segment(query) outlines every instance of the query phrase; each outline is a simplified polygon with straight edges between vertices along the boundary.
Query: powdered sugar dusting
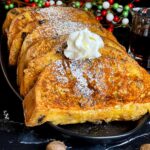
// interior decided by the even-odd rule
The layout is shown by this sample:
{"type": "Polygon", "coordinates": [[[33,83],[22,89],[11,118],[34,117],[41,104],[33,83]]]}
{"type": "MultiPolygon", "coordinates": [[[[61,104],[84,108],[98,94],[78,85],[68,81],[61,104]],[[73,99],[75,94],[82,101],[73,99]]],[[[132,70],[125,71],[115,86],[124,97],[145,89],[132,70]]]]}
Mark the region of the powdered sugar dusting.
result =
{"type": "Polygon", "coordinates": [[[76,31],[82,30],[88,26],[81,23],[69,21],[65,22],[61,21],[56,22],[58,23],[54,22],[50,22],[42,27],[41,29],[40,25],[37,29],[41,36],[42,37],[51,37],[55,38],[57,36],[69,34],[76,31]]]}
{"type": "Polygon", "coordinates": [[[82,15],[79,10],[77,11],[76,9],[69,7],[49,7],[51,8],[38,9],[37,12],[41,14],[44,18],[50,20],[54,20],[55,22],[55,20],[59,21],[60,19],[64,20],[65,18],[65,20],[69,20],[73,18],[74,16],[73,17],[72,13],[80,13],[82,15]]]}
{"type": "Polygon", "coordinates": [[[23,47],[27,45],[28,45],[28,47],[34,42],[39,39],[42,38],[55,38],[62,35],[67,35],[73,32],[82,30],[87,27],[89,26],[81,23],[69,21],[68,22],[58,21],[57,23],[55,22],[47,22],[49,23],[42,25],[44,26],[38,26],[32,33],[27,36],[23,44],[23,47]]]}
{"type": "Polygon", "coordinates": [[[53,73],[57,76],[56,77],[57,81],[65,84],[66,83],[68,83],[68,78],[66,76],[65,70],[62,64],[62,60],[59,60],[55,62],[55,66],[56,64],[55,68],[57,71],[53,73]],[[59,73],[56,73],[57,72],[59,73]]]}
{"type": "Polygon", "coordinates": [[[58,81],[58,82],[65,83],[63,84],[68,83],[68,78],[63,76],[56,76],[56,77],[58,81]]]}
{"type": "Polygon", "coordinates": [[[69,7],[49,7],[51,8],[38,9],[34,12],[41,14],[43,18],[47,20],[46,23],[40,25],[36,27],[36,29],[30,34],[26,37],[22,47],[28,48],[32,43],[41,38],[48,38],[46,37],[52,38],[56,38],[56,37],[61,35],[70,34],[73,32],[82,30],[89,27],[90,25],[87,23],[85,24],[82,18],[82,22],[84,23],[81,23],[80,18],[76,17],[84,14],[83,13],[83,12],[79,10],[69,7]],[[76,15],[73,14],[75,13],[76,15]]]}
{"type": "Polygon", "coordinates": [[[65,71],[62,64],[62,60],[59,60],[55,62],[57,69],[57,70],[61,75],[65,75],[65,71]]]}
{"type": "Polygon", "coordinates": [[[64,84],[69,82],[69,81],[68,77],[66,73],[67,69],[69,69],[72,77],[76,79],[76,81],[74,85],[73,84],[73,89],[71,90],[73,90],[75,95],[77,96],[81,96],[88,99],[91,99],[92,95],[94,91],[88,87],[88,83],[86,78],[84,76],[84,67],[81,65],[84,65],[84,62],[78,60],[74,60],[68,61],[68,66],[67,63],[64,61],[63,63],[62,60],[57,60],[55,63],[53,70],[53,74],[55,75],[58,82],[63,83],[64,83],[64,84]]]}
{"type": "Polygon", "coordinates": [[[70,65],[71,72],[72,74],[77,80],[75,87],[75,89],[74,89],[77,95],[78,93],[83,95],[85,98],[89,98],[92,94],[94,91],[89,88],[88,89],[88,84],[86,79],[84,78],[83,73],[82,67],[80,65],[83,63],[81,62],[80,64],[80,61],[73,60],[70,65]]]}
{"type": "Polygon", "coordinates": [[[41,14],[43,17],[43,18],[48,20],[48,22],[45,26],[45,24],[42,26],[38,26],[37,29],[42,37],[49,37],[53,36],[53,37],[61,35],[69,34],[76,31],[82,30],[90,25],[81,23],[78,20],[77,16],[78,13],[78,16],[83,15],[82,13],[83,13],[82,11],[69,7],[51,7],[49,8],[41,9],[37,10],[37,13],[41,14]],[[75,13],[76,15],[72,15],[75,13]],[[74,22],[75,21],[77,22],[74,22]]]}
{"type": "MultiPolygon", "coordinates": [[[[78,21],[78,20],[77,16],[80,16],[80,14],[82,15],[81,11],[79,11],[73,8],[59,7],[49,7],[51,8],[41,9],[37,10],[37,12],[41,14],[45,18],[49,20],[48,23],[42,25],[37,27],[35,31],[35,32],[35,36],[31,36],[31,37],[38,38],[39,38],[39,34],[41,38],[48,38],[46,37],[54,38],[58,36],[71,34],[73,32],[82,30],[89,27],[90,26],[88,23],[84,24],[85,23],[82,19],[82,22],[78,21]],[[79,15],[73,15],[74,13],[78,14],[79,15]],[[37,33],[38,31],[38,34],[36,34],[37,33]]],[[[90,99],[94,91],[88,87],[88,83],[89,83],[85,77],[84,76],[84,72],[85,70],[83,66],[85,62],[73,60],[70,61],[70,59],[68,63],[69,65],[69,69],[71,72],[71,74],[76,80],[75,84],[73,88],[75,94],[83,96],[85,98],[90,99]]],[[[58,82],[63,83],[68,83],[69,81],[68,77],[66,74],[66,68],[65,63],[61,62],[63,61],[61,60],[55,62],[54,73],[58,82]]]]}

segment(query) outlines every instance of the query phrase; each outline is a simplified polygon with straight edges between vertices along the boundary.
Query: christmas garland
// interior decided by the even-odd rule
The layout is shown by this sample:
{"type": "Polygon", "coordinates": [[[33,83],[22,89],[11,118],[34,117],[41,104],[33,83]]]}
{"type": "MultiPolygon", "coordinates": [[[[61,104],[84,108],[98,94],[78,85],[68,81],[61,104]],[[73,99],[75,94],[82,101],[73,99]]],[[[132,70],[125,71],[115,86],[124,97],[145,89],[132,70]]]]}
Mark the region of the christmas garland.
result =
{"type": "Polygon", "coordinates": [[[134,7],[134,3],[141,1],[139,0],[133,0],[129,3],[124,6],[118,3],[113,0],[87,0],[75,1],[63,0],[65,1],[59,0],[6,0],[4,7],[5,7],[6,11],[15,7],[21,7],[25,6],[30,7],[46,7],[55,6],[68,5],[73,7],[82,9],[86,11],[92,11],[96,17],[96,19],[102,23],[109,31],[113,32],[115,26],[116,27],[128,27],[129,25],[129,16],[130,10],[134,7]]]}

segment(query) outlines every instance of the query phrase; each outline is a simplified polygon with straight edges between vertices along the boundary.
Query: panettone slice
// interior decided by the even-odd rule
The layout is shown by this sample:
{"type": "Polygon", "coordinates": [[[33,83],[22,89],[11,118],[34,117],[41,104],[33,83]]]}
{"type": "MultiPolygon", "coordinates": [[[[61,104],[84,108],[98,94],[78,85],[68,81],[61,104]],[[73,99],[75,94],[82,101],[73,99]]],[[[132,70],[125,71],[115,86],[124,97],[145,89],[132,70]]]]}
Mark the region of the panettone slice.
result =
{"type": "MultiPolygon", "coordinates": [[[[9,28],[8,35],[8,47],[10,50],[13,41],[17,34],[22,30],[31,22],[38,22],[38,21],[42,22],[42,20],[50,20],[48,21],[52,23],[50,24],[55,24],[59,21],[61,20],[65,22],[66,21],[73,21],[85,23],[85,24],[88,23],[92,25],[94,25],[100,28],[101,28],[101,25],[96,21],[94,17],[91,13],[80,10],[70,7],[49,7],[51,8],[37,9],[39,8],[27,11],[26,11],[16,16],[12,21],[9,28]]],[[[10,56],[10,60],[13,60],[12,62],[10,61],[10,65],[15,65],[16,63],[16,58],[18,54],[18,48],[15,52],[15,46],[14,44],[13,49],[12,56],[15,56],[15,58],[12,57],[12,59],[10,56]]],[[[31,26],[33,31],[35,28],[34,26],[31,26]]],[[[20,45],[22,44],[20,43],[19,43],[20,45]]]]}
{"type": "Polygon", "coordinates": [[[10,49],[9,56],[9,64],[12,65],[17,64],[18,60],[18,56],[22,46],[22,44],[27,35],[31,33],[36,27],[41,25],[42,24],[48,23],[46,22],[49,20],[40,20],[38,21],[34,21],[27,24],[20,32],[15,35],[14,36],[13,41],[12,39],[12,43],[9,49],[10,49]]]}
{"type": "MultiPolygon", "coordinates": [[[[20,58],[18,62],[17,69],[18,81],[21,81],[19,82],[18,82],[20,89],[20,94],[24,96],[26,95],[29,90],[27,87],[27,89],[25,88],[26,86],[24,88],[24,81],[23,83],[24,78],[23,78],[24,76],[25,71],[26,73],[25,69],[28,67],[28,63],[29,64],[29,67],[31,63],[29,62],[33,62],[33,60],[37,60],[37,58],[41,57],[45,55],[46,55],[46,53],[54,51],[56,54],[56,46],[62,45],[62,42],[64,42],[66,38],[66,36],[59,36],[61,37],[54,39],[48,38],[42,39],[44,40],[40,40],[33,44],[20,58]]],[[[33,82],[34,84],[34,79],[33,82]]]]}
{"type": "Polygon", "coordinates": [[[34,8],[31,8],[27,7],[29,8],[25,7],[23,8],[14,8],[9,11],[8,12],[5,20],[3,24],[2,31],[3,29],[3,34],[7,35],[7,34],[9,30],[10,25],[13,19],[20,14],[26,11],[32,10],[34,8]]]}
{"type": "Polygon", "coordinates": [[[143,115],[150,111],[150,75],[131,58],[123,51],[119,51],[112,47],[108,47],[106,46],[100,50],[102,57],[90,60],[73,60],[67,59],[60,53],[52,55],[57,59],[50,60],[52,61],[49,64],[42,72],[38,77],[37,75],[38,80],[30,92],[26,96],[23,102],[23,105],[25,117],[25,122],[27,126],[34,126],[42,124],[46,122],[50,122],[56,125],[60,124],[63,125],[68,124],[83,123],[88,121],[93,122],[105,121],[107,122],[119,120],[137,120],[143,115]]]}
{"type": "MultiPolygon", "coordinates": [[[[48,53],[44,53],[38,57],[38,56],[30,61],[24,65],[23,64],[25,61],[24,55],[19,59],[23,61],[20,61],[20,62],[18,66],[18,73],[17,71],[18,76],[18,80],[20,84],[20,91],[21,95],[25,96],[33,86],[36,81],[38,77],[38,76],[45,67],[51,63],[51,52],[50,53],[50,55],[48,51],[48,53]],[[23,66],[25,67],[20,67],[23,66]]],[[[60,50],[65,48],[67,39],[68,36],[62,36],[62,37],[57,39],[56,41],[58,41],[53,48],[54,49],[49,48],[49,52],[50,51],[54,51],[54,53],[56,53],[60,50]]],[[[113,48],[118,51],[125,52],[123,48],[119,45],[111,40],[105,37],[102,37],[104,41],[106,46],[109,46],[113,48]]],[[[101,33],[102,32],[98,33],[101,34],[101,33]]],[[[34,49],[35,51],[37,50],[35,49],[34,49]]],[[[46,41],[49,42],[51,41],[46,41]]],[[[43,50],[45,51],[44,48],[43,50]]],[[[27,52],[28,54],[28,51],[27,52]]]]}

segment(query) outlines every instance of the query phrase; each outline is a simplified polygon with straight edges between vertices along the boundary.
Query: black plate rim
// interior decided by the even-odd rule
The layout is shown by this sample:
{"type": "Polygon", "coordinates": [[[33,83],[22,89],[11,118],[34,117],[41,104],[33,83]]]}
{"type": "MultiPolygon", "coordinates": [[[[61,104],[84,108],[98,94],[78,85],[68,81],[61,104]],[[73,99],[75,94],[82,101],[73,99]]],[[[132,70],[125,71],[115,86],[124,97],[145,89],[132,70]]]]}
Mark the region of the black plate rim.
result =
{"type": "Polygon", "coordinates": [[[131,135],[132,134],[136,133],[147,121],[149,117],[149,114],[147,114],[143,116],[139,121],[139,122],[136,127],[129,131],[125,133],[117,135],[111,136],[104,136],[102,137],[98,136],[94,136],[78,135],[78,134],[67,130],[62,127],[60,127],[51,123],[49,123],[50,125],[51,126],[60,132],[64,134],[66,134],[70,136],[76,137],[77,138],[81,138],[89,140],[91,139],[94,140],[113,140],[117,139],[124,138],[131,135]]]}
{"type": "MultiPolygon", "coordinates": [[[[115,140],[119,139],[124,138],[133,134],[137,131],[145,124],[149,117],[149,114],[145,114],[147,115],[143,116],[135,128],[134,128],[128,132],[126,132],[122,134],[111,136],[92,136],[80,135],[74,132],[72,132],[68,130],[58,126],[51,123],[48,124],[55,129],[63,134],[68,135],[72,137],[78,138],[81,139],[81,138],[87,140],[94,140],[98,141],[103,140],[115,140]]],[[[13,86],[10,81],[8,77],[4,61],[3,62],[2,50],[2,46],[1,41],[2,43],[3,34],[0,38],[0,65],[2,69],[2,71],[7,82],[10,87],[17,97],[22,101],[23,101],[23,99],[17,91],[13,86]]]]}
{"type": "Polygon", "coordinates": [[[13,86],[9,80],[6,69],[5,70],[5,65],[3,61],[2,51],[2,47],[1,43],[3,36],[3,34],[0,38],[0,64],[2,71],[7,83],[8,83],[9,86],[18,98],[22,101],[23,101],[23,99],[13,86]]]}

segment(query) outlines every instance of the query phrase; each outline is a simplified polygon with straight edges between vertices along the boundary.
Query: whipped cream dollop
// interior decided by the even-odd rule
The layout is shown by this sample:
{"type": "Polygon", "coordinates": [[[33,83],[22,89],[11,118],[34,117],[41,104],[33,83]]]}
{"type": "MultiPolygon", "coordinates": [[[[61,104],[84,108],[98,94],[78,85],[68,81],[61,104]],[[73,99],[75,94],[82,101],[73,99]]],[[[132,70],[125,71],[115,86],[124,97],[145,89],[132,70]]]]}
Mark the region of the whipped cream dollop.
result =
{"type": "Polygon", "coordinates": [[[72,59],[77,59],[75,60],[82,59],[90,59],[97,58],[101,56],[101,54],[99,50],[100,48],[104,47],[104,43],[101,37],[98,35],[90,31],[86,28],[86,29],[79,31],[74,32],[69,35],[67,42],[67,47],[64,51],[64,54],[67,58],[72,59]]]}

